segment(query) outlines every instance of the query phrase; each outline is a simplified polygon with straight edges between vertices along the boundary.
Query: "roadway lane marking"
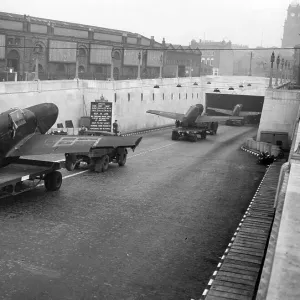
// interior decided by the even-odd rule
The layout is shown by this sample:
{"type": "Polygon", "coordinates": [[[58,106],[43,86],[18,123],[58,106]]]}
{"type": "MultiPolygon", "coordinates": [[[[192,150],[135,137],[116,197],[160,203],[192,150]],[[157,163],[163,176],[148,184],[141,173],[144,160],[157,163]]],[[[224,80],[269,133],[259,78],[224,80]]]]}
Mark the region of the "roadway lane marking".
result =
{"type": "MultiPolygon", "coordinates": [[[[169,144],[168,144],[161,147],[156,148],[141,152],[141,153],[136,154],[129,157],[127,157],[127,159],[134,158],[132,157],[140,156],[140,155],[155,151],[168,147],[174,144],[176,144],[176,142],[174,142],[169,144]]],[[[74,174],[67,175],[61,178],[64,179],[70,178],[87,172],[90,170],[84,170],[79,172],[78,172],[74,174]]],[[[65,160],[66,159],[61,159],[54,162],[61,162],[65,160]]],[[[43,184],[38,185],[39,186],[43,184]]]]}

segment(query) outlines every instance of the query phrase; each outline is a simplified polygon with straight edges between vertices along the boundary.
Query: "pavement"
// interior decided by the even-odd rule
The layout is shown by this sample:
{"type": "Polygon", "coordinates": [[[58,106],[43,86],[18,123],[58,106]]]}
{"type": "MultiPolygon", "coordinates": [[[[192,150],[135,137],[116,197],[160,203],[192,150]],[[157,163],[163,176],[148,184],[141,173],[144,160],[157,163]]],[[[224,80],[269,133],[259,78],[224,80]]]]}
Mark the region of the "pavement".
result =
{"type": "MultiPolygon", "coordinates": [[[[218,263],[248,206],[265,172],[265,167],[256,164],[256,158],[240,149],[244,140],[254,135],[257,128],[220,126],[217,135],[194,143],[186,141],[171,141],[171,129],[143,134],[144,138],[134,153],[130,149],[126,167],[110,164],[108,171],[100,174],[84,170],[73,172],[62,170],[64,180],[61,189],[56,192],[46,192],[43,186],[17,197],[2,200],[0,204],[0,299],[127,299],[199,299],[210,277],[218,263]]],[[[61,155],[51,156],[52,160],[64,159],[61,155]]]]}

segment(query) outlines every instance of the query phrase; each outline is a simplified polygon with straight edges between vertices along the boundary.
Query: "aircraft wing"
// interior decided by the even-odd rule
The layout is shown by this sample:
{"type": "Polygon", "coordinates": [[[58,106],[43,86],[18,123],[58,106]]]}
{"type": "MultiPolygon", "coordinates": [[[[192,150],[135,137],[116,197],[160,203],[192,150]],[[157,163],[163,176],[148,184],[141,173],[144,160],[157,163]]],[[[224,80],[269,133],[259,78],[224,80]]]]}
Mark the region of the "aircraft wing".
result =
{"type": "Polygon", "coordinates": [[[198,116],[198,117],[195,122],[197,123],[210,122],[214,122],[230,120],[243,120],[244,118],[245,117],[229,116],[209,116],[205,115],[203,116],[198,116]]]}
{"type": "Polygon", "coordinates": [[[232,110],[221,109],[217,108],[207,107],[207,109],[213,110],[213,111],[229,115],[232,115],[232,110]]]}
{"type": "Polygon", "coordinates": [[[254,116],[261,115],[261,112],[251,112],[241,111],[239,114],[239,115],[244,117],[247,116],[254,116]]]}
{"type": "Polygon", "coordinates": [[[133,150],[137,147],[142,139],[142,137],[132,136],[121,137],[119,136],[90,136],[52,135],[36,134],[33,135],[23,143],[18,145],[11,150],[6,156],[8,157],[19,156],[24,156],[49,154],[68,153],[89,152],[91,148],[108,148],[127,147],[133,150]]]}
{"type": "Polygon", "coordinates": [[[167,112],[155,110],[149,110],[145,112],[148,113],[153,114],[161,116],[168,118],[177,120],[182,121],[184,117],[184,114],[177,113],[171,112],[167,112]]]}

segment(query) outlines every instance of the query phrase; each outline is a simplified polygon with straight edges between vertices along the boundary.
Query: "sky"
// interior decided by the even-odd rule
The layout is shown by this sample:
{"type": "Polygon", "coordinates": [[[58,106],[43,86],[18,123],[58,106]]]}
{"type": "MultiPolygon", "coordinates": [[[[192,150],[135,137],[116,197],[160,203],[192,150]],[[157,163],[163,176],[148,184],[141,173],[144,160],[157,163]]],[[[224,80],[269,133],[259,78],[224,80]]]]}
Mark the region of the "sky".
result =
{"type": "Polygon", "coordinates": [[[23,14],[44,18],[122,30],[140,34],[149,37],[154,36],[156,41],[161,42],[164,36],[167,43],[188,45],[193,38],[197,41],[202,39],[218,41],[229,40],[234,44],[240,44],[255,47],[259,46],[268,47],[280,47],[283,34],[283,28],[288,6],[293,0],[160,0],[47,0],[1,0],[0,10],[4,12],[23,14]]]}

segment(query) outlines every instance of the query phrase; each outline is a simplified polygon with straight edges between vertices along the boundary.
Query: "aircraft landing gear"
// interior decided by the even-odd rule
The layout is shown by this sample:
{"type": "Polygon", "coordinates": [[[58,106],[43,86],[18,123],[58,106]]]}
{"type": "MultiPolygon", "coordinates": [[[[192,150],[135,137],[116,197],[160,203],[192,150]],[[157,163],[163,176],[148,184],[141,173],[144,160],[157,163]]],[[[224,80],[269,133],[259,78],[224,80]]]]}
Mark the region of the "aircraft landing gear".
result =
{"type": "Polygon", "coordinates": [[[206,131],[202,131],[204,132],[201,132],[201,139],[206,139],[207,134],[206,131]]]}

